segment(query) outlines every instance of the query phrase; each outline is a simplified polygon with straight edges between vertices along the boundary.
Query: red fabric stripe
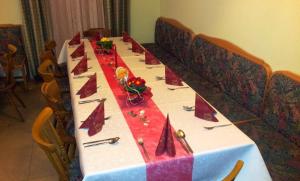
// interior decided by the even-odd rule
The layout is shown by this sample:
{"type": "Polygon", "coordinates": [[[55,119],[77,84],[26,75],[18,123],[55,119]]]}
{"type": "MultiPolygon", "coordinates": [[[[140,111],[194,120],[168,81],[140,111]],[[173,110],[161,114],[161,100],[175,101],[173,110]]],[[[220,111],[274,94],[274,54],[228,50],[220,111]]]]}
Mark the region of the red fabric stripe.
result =
{"type": "MultiPolygon", "coordinates": [[[[164,180],[177,181],[175,180],[185,181],[192,180],[193,160],[193,156],[186,153],[186,152],[174,136],[174,140],[176,151],[176,156],[172,158],[167,155],[166,153],[161,156],[155,156],[155,152],[166,118],[151,99],[139,105],[133,106],[126,104],[127,95],[122,86],[121,87],[115,77],[114,66],[109,63],[113,61],[112,56],[102,55],[97,55],[96,53],[97,58],[106,78],[109,85],[116,99],[125,118],[135,140],[147,165],[147,180],[151,181],[164,180]],[[131,111],[138,114],[140,110],[144,110],[146,118],[150,121],[149,126],[144,126],[143,122],[138,117],[134,117],[127,113],[131,111]],[[137,141],[138,138],[143,138],[145,147],[149,155],[151,161],[147,160],[147,159],[142,148],[137,141]]],[[[129,77],[134,75],[120,57],[118,55],[118,65],[127,68],[129,72],[129,77]]],[[[95,50],[96,46],[93,40],[92,45],[95,50]]]]}

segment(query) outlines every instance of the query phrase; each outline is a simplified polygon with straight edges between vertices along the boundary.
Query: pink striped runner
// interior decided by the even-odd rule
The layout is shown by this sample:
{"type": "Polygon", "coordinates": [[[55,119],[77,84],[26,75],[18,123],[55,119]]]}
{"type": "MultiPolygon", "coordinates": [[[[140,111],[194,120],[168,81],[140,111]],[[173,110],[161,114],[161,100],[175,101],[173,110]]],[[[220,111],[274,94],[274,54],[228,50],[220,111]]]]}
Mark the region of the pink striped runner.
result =
{"type": "MultiPolygon", "coordinates": [[[[178,180],[183,181],[187,181],[192,180],[193,162],[193,156],[186,153],[179,142],[174,138],[176,153],[176,157],[170,157],[164,153],[162,156],[155,156],[155,150],[159,140],[166,118],[159,109],[156,105],[151,99],[146,102],[136,106],[129,106],[126,102],[127,96],[123,89],[115,78],[115,73],[113,67],[107,59],[113,58],[110,56],[105,56],[95,54],[103,71],[109,85],[115,97],[126,120],[128,125],[146,163],[147,180],[150,181],[167,180],[174,181],[178,180]],[[145,126],[143,122],[138,117],[134,117],[128,113],[132,111],[138,115],[140,110],[144,110],[146,118],[150,121],[148,126],[145,126]],[[148,160],[142,148],[137,142],[138,138],[142,138],[144,141],[144,145],[149,155],[150,160],[148,160]]],[[[133,77],[133,74],[127,66],[118,55],[118,65],[127,68],[129,71],[129,77],[133,77]]],[[[95,51],[96,45],[95,40],[91,42],[93,48],[95,51]]]]}

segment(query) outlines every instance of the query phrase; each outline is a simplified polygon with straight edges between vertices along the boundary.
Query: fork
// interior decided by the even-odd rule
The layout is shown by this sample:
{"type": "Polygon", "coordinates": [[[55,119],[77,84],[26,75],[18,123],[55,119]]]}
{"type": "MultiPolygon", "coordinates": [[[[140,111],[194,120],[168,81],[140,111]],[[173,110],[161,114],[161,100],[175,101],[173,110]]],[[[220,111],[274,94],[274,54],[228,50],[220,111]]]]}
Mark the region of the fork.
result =
{"type": "Polygon", "coordinates": [[[107,99],[105,98],[101,99],[96,99],[81,101],[79,101],[79,104],[84,104],[94,102],[99,102],[104,101],[107,99]]]}
{"type": "Polygon", "coordinates": [[[206,126],[202,127],[208,130],[212,130],[212,129],[220,127],[224,127],[232,125],[231,123],[229,124],[220,125],[212,126],[206,126]]]}
{"type": "Polygon", "coordinates": [[[147,68],[147,69],[160,68],[163,66],[149,66],[145,68],[147,68]]]}
{"type": "Polygon", "coordinates": [[[161,76],[156,76],[156,80],[158,81],[163,80],[165,80],[165,78],[161,76]]]}
{"type": "Polygon", "coordinates": [[[172,88],[168,87],[168,89],[173,91],[174,90],[181,89],[190,88],[188,87],[182,87],[172,88]]]}
{"type": "Polygon", "coordinates": [[[194,111],[195,110],[195,106],[183,106],[183,110],[188,111],[194,111]]]}
{"type": "Polygon", "coordinates": [[[89,78],[93,75],[83,75],[79,76],[74,76],[73,79],[87,78],[89,78]]]}

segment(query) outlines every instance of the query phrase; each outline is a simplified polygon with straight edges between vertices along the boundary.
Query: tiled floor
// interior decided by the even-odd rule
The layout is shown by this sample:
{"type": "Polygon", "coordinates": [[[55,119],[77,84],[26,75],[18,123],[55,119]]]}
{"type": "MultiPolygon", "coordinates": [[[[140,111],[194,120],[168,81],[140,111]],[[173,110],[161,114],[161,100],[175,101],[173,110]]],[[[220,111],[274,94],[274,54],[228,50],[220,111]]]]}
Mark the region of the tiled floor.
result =
{"type": "Polygon", "coordinates": [[[54,181],[58,180],[57,174],[44,153],[33,141],[31,135],[31,129],[34,119],[41,110],[46,104],[40,92],[40,84],[30,83],[31,90],[25,92],[19,85],[17,88],[17,92],[26,104],[26,109],[20,108],[26,120],[24,123],[20,121],[15,111],[9,103],[7,99],[4,95],[0,95],[0,161],[0,180],[17,181],[54,181]]]}

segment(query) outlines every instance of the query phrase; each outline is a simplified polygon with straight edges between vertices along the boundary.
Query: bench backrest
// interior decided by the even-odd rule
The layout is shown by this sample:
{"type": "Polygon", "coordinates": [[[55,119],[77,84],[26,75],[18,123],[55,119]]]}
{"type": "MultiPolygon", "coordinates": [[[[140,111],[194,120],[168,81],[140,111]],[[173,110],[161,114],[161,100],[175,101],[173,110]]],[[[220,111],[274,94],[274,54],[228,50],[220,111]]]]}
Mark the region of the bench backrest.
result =
{"type": "Polygon", "coordinates": [[[266,86],[271,74],[271,67],[263,61],[253,56],[227,41],[210,37],[200,34],[195,37],[191,46],[192,58],[191,66],[193,70],[211,82],[216,85],[232,98],[244,107],[257,115],[260,115],[262,109],[265,90],[266,86]]]}
{"type": "Polygon", "coordinates": [[[299,76],[287,71],[278,71],[274,72],[268,85],[266,97],[265,99],[263,119],[265,121],[286,136],[293,142],[300,146],[300,76],[299,76]]]}
{"type": "Polygon", "coordinates": [[[178,59],[183,63],[185,63],[190,60],[190,48],[194,34],[191,30],[183,25],[177,21],[172,19],[160,17],[161,18],[158,18],[156,22],[155,33],[155,43],[157,44],[166,51],[174,56],[178,59]]]}

